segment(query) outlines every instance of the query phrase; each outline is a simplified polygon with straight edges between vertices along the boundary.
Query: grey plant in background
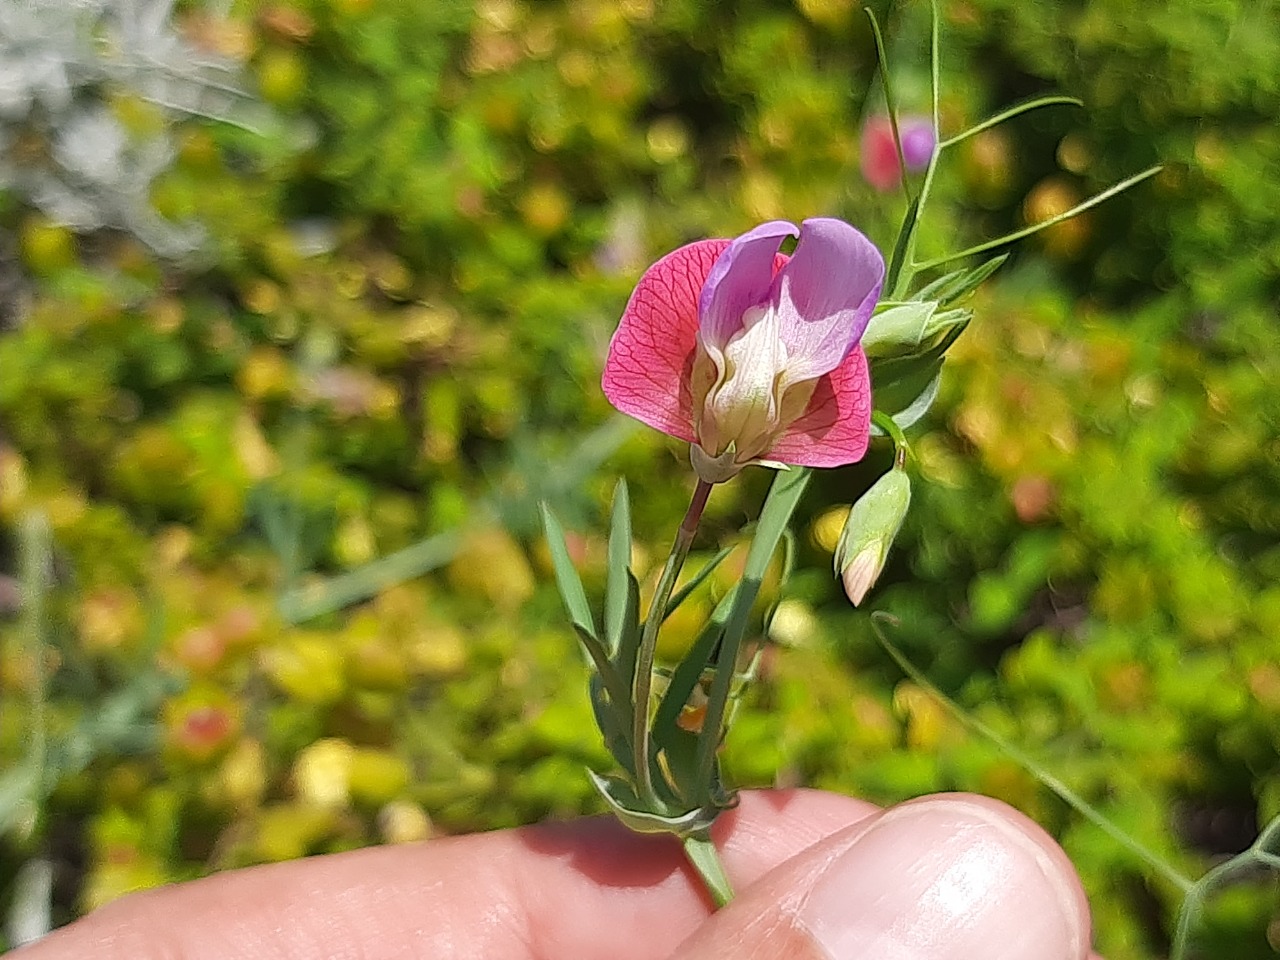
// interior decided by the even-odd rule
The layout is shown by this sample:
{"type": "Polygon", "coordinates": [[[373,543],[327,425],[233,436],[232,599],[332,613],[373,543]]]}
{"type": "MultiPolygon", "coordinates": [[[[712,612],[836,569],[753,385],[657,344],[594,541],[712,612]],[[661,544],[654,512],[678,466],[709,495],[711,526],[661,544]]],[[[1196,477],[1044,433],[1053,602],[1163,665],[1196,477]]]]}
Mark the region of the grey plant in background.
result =
{"type": "Polygon", "coordinates": [[[172,162],[176,150],[168,127],[141,134],[126,128],[108,102],[113,96],[137,97],[157,106],[167,117],[202,116],[244,125],[248,112],[258,107],[237,84],[237,63],[229,57],[193,44],[176,30],[171,19],[173,0],[0,0],[0,190],[10,191],[54,221],[81,232],[111,227],[129,232],[163,256],[178,257],[196,250],[203,237],[198,224],[168,221],[151,207],[148,196],[152,180],[172,162]]]}

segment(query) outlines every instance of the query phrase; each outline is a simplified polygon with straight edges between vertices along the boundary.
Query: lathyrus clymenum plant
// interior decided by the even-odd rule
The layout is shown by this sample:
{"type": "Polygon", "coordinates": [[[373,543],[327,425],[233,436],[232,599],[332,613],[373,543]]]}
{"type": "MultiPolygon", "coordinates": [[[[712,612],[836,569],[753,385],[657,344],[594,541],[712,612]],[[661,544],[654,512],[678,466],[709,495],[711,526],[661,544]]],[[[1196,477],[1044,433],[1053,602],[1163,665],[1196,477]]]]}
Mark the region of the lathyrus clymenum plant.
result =
{"type": "MultiPolygon", "coordinates": [[[[689,444],[695,489],[646,612],[640,609],[640,587],[631,569],[630,507],[625,483],[618,483],[612,511],[605,593],[599,617],[588,600],[555,516],[544,510],[545,526],[559,589],[576,631],[594,666],[589,688],[597,722],[618,769],[591,777],[618,818],[636,832],[675,834],[717,904],[733,896],[709,835],[710,824],[735,801],[722,779],[717,755],[743,688],[751,680],[761,646],[747,642],[752,608],[812,471],[861,461],[874,438],[895,445],[893,465],[851,509],[834,561],[851,602],[860,604],[875,583],[910,502],[905,431],[921,420],[937,393],[943,358],[973,316],[963,300],[1002,264],[1003,255],[940,276],[913,290],[916,278],[954,261],[974,257],[1071,217],[1157,172],[1147,170],[1042,223],[936,260],[915,261],[916,232],[940,158],[974,134],[1031,109],[1076,101],[1056,96],[1028,102],[932,145],[917,190],[908,179],[921,158],[905,158],[892,91],[885,92],[907,209],[889,260],[854,226],[835,218],[767,222],[735,238],[695,241],[660,258],[639,278],[610,345],[601,386],[620,411],[689,444]],[[661,625],[713,572],[729,551],[714,556],[677,592],[676,585],[712,488],[753,466],[778,470],[755,526],[741,578],[718,602],[682,659],[672,667],[656,663],[661,625]],[[790,256],[780,248],[796,237],[790,256]]],[[[938,130],[937,21],[934,17],[932,133],[938,130]]],[[[783,577],[790,566],[790,549],[784,549],[783,577]]]]}

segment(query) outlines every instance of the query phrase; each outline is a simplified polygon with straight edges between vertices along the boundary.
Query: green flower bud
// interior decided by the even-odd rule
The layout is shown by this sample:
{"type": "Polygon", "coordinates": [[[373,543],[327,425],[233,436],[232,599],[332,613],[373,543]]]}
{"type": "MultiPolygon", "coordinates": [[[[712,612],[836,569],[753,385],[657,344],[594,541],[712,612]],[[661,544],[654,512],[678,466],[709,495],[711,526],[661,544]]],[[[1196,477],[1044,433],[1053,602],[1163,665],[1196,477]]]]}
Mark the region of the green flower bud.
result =
{"type": "Polygon", "coordinates": [[[890,547],[902,524],[910,504],[910,481],[904,469],[894,468],[880,478],[851,508],[835,552],[835,568],[843,583],[846,594],[855,606],[861,603],[882,572],[890,547]]]}

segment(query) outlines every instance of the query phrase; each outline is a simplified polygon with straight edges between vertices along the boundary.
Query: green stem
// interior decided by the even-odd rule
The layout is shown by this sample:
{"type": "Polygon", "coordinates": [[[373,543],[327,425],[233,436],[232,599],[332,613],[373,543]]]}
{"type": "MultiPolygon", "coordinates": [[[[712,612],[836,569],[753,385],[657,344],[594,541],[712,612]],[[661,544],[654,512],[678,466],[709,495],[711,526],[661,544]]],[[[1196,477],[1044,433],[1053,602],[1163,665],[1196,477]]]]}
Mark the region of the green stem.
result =
{"type": "Polygon", "coordinates": [[[886,104],[899,166],[899,178],[907,203],[911,203],[913,199],[910,188],[906,162],[903,150],[898,120],[898,107],[889,71],[886,50],[881,30],[877,19],[872,9],[865,10],[870,22],[880,67],[880,76],[886,99],[886,104]]]}
{"type": "Polygon", "coordinates": [[[1083,107],[1083,101],[1073,97],[1063,96],[1046,96],[1015,105],[981,122],[974,126],[939,143],[938,150],[953,147],[968,139],[1024,113],[1049,105],[1067,105],[1083,107]]]}
{"type": "MultiPolygon", "coordinates": [[[[936,146],[931,155],[917,197],[914,215],[902,240],[902,251],[895,251],[895,268],[886,279],[890,294],[895,299],[905,299],[911,283],[918,271],[914,264],[918,223],[923,214],[933,182],[941,148],[936,146]]],[[[941,137],[940,116],[940,59],[939,40],[940,26],[937,0],[932,0],[931,5],[930,67],[932,120],[935,137],[941,137]]]]}
{"type": "Polygon", "coordinates": [[[894,466],[900,469],[905,466],[908,448],[908,443],[902,430],[889,414],[879,410],[875,410],[872,417],[873,423],[882,430],[891,439],[895,446],[894,466]]]}
{"type": "Polygon", "coordinates": [[[633,754],[641,799],[650,804],[657,803],[650,767],[651,693],[658,631],[664,619],[674,587],[690,549],[711,490],[711,484],[699,479],[689,506],[679,528],[647,613],[632,680],[633,725],[633,754]]]}
{"type": "Polygon", "coordinates": [[[699,876],[717,908],[726,906],[734,896],[730,882],[727,877],[715,846],[709,837],[698,835],[684,837],[682,843],[687,859],[699,876]]]}
{"type": "Polygon", "coordinates": [[[1185,896],[1192,894],[1196,885],[1158,854],[1126,833],[1081,796],[1032,758],[975,716],[967,712],[932,683],[887,637],[882,625],[897,622],[886,614],[872,614],[873,631],[879,643],[910,679],[936,699],[965,726],[986,738],[1089,821],[1148,865],[1185,896]]]}

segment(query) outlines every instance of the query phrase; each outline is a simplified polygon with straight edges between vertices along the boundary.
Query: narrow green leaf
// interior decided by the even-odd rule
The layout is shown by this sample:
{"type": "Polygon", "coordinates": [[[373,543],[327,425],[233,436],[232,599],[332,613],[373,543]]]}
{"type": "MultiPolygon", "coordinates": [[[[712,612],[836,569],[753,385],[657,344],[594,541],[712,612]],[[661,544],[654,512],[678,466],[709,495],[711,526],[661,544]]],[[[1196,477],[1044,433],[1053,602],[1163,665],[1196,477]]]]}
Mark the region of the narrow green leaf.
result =
{"type": "Polygon", "coordinates": [[[319,584],[284,590],[279,597],[277,607],[282,617],[289,623],[297,624],[338,610],[371,597],[391,585],[415,578],[449,563],[461,548],[462,536],[459,531],[448,531],[427,538],[384,557],[371,561],[345,573],[326,579],[319,584]]]}
{"type": "Polygon", "coordinates": [[[770,561],[810,478],[810,470],[796,468],[777,475],[762,508],[737,591],[725,629],[718,660],[720,666],[715,673],[700,741],[698,758],[699,782],[710,783],[715,774],[715,759],[735,666],[745,635],[751,611],[770,561]]]}
{"type": "Polygon", "coordinates": [[[928,411],[936,399],[940,388],[941,380],[941,370],[939,364],[939,370],[932,379],[910,404],[892,416],[893,423],[900,429],[904,431],[915,425],[928,411]]]}
{"type": "Polygon", "coordinates": [[[693,578],[676,592],[668,603],[664,616],[664,621],[704,582],[733,550],[733,546],[723,548],[697,572],[693,578]]]}
{"type": "Polygon", "coordinates": [[[972,320],[974,315],[972,310],[965,308],[952,308],[935,313],[929,320],[922,339],[924,343],[930,344],[941,334],[947,334],[958,328],[961,332],[972,320]]]}
{"type": "MultiPolygon", "coordinates": [[[[876,391],[877,409],[889,416],[900,430],[906,429],[901,418],[916,407],[921,398],[934,389],[942,367],[942,357],[910,358],[911,367],[895,375],[892,382],[885,381],[876,391]]],[[[873,436],[885,436],[884,430],[873,422],[872,431],[873,436]]]]}
{"type": "Polygon", "coordinates": [[[883,287],[895,297],[900,296],[900,278],[912,245],[922,201],[926,194],[922,191],[921,195],[909,204],[893,248],[883,287]]]}
{"type": "Polygon", "coordinates": [[[623,683],[621,676],[610,661],[600,641],[575,623],[574,628],[583,647],[587,652],[616,708],[620,713],[624,711],[630,716],[629,701],[629,685],[623,683]]]}
{"type": "Polygon", "coordinates": [[[1036,98],[1013,106],[938,144],[939,150],[954,146],[984,131],[1022,114],[1041,108],[1054,105],[1068,105],[1083,107],[1083,102],[1072,97],[1054,95],[1036,98]]]}
{"type": "Polygon", "coordinates": [[[710,618],[681,662],[673,673],[654,718],[653,727],[654,740],[660,747],[666,743],[670,730],[675,729],[680,713],[702,676],[719,641],[739,587],[735,586],[717,605],[710,618]]]}
{"type": "Polygon", "coordinates": [[[581,633],[588,635],[594,640],[598,637],[594,619],[581,580],[568,552],[563,528],[545,502],[541,507],[544,528],[558,589],[573,625],[581,633]]]}
{"type": "Polygon", "coordinates": [[[880,76],[886,99],[886,104],[899,165],[899,178],[906,200],[911,204],[912,198],[898,122],[898,107],[889,69],[883,35],[876,16],[870,8],[866,8],[865,12],[870,22],[878,59],[880,76]]]}
{"type": "Polygon", "coordinates": [[[605,644],[611,658],[616,656],[628,627],[634,628],[638,621],[638,608],[629,602],[629,589],[632,542],[630,505],[626,480],[619,480],[614,493],[608,549],[608,563],[604,609],[605,644]]]}
{"type": "Polygon", "coordinates": [[[626,588],[626,613],[623,618],[624,629],[620,635],[618,645],[613,657],[613,661],[620,676],[626,679],[633,676],[642,636],[643,625],[639,622],[639,586],[633,574],[628,570],[626,588]]]}
{"type": "Polygon", "coordinates": [[[634,777],[630,739],[630,712],[625,705],[620,705],[609,695],[599,674],[592,674],[589,683],[590,700],[597,725],[601,732],[606,747],[620,767],[634,777]]]}
{"type": "Polygon", "coordinates": [[[943,304],[949,306],[963,299],[978,288],[1007,262],[1009,254],[1005,253],[990,259],[967,273],[963,278],[950,285],[940,292],[939,297],[943,304]]]}
{"type": "Polygon", "coordinates": [[[997,248],[1033,235],[1056,224],[1070,219],[1104,202],[1114,196],[1159,173],[1164,167],[1157,165],[1128,178],[1091,197],[1067,211],[996,239],[985,242],[958,252],[915,265],[917,270],[925,270],[997,248]]]}

